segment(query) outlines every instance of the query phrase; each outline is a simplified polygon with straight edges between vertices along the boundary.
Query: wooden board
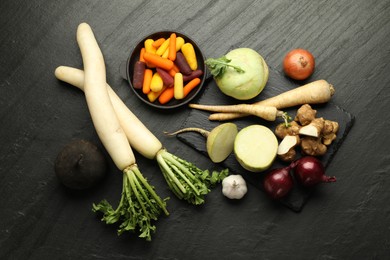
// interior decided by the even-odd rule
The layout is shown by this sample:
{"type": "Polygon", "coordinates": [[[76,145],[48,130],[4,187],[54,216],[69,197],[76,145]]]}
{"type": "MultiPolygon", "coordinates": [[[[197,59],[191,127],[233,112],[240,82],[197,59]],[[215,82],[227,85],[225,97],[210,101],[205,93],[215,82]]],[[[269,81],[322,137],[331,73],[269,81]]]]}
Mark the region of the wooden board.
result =
{"type": "MultiPolygon", "coordinates": [[[[328,148],[327,154],[320,158],[324,165],[328,166],[347,135],[354,122],[354,116],[332,102],[320,105],[313,105],[312,107],[317,110],[317,117],[321,117],[338,122],[340,127],[337,138],[328,148]]],[[[268,98],[309,82],[316,80],[308,78],[307,82],[296,82],[292,81],[282,74],[274,69],[270,68],[269,80],[263,92],[257,97],[251,100],[242,103],[252,103],[259,100],[268,98]]],[[[213,80],[210,76],[206,82],[207,86],[201,96],[193,103],[208,104],[234,104],[238,101],[222,94],[213,80]]],[[[238,164],[233,154],[220,164],[223,167],[227,167],[233,174],[240,174],[250,183],[258,189],[262,189],[262,179],[267,170],[263,173],[256,173],[248,172],[238,164]]],[[[304,205],[308,200],[312,191],[295,185],[292,192],[280,202],[292,210],[298,212],[302,210],[304,205]]],[[[193,109],[189,116],[183,124],[181,128],[190,127],[200,127],[204,129],[210,130],[221,123],[208,120],[209,112],[193,109]]],[[[176,136],[179,140],[207,156],[206,145],[206,139],[197,133],[191,133],[187,132],[176,136]]],[[[246,126],[253,124],[259,124],[264,125],[274,130],[276,125],[282,121],[269,122],[256,117],[246,117],[234,121],[237,125],[239,130],[246,126]]],[[[287,165],[279,160],[276,160],[269,170],[281,167],[287,165]]],[[[282,110],[288,112],[290,116],[295,116],[298,107],[282,110]]],[[[337,95],[337,86],[334,86],[336,91],[334,95],[337,95]]],[[[327,172],[328,176],[333,173],[327,172]]]]}

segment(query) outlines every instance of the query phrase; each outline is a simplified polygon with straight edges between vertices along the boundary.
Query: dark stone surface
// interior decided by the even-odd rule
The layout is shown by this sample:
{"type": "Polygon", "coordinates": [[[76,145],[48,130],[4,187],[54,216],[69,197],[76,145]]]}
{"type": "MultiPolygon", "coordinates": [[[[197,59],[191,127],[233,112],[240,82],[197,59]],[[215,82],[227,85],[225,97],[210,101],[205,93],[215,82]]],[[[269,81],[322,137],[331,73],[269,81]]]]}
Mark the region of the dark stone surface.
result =
{"type": "Polygon", "coordinates": [[[0,2],[0,119],[0,259],[219,259],[387,259],[390,247],[390,194],[388,190],[390,183],[389,125],[390,45],[390,2],[386,0],[378,1],[270,1],[91,1],[5,0],[0,2]],[[268,200],[260,190],[251,184],[246,198],[239,201],[231,201],[222,196],[219,185],[207,197],[206,204],[200,207],[190,206],[172,196],[155,162],[143,158],[136,153],[141,170],[162,197],[171,196],[168,206],[171,216],[158,219],[156,232],[151,243],[144,241],[133,234],[116,235],[116,226],[108,226],[100,222],[100,217],[91,212],[91,204],[105,198],[114,204],[119,201],[122,177],[111,161],[105,181],[93,189],[83,192],[72,192],[61,185],[54,174],[54,160],[64,145],[74,139],[86,139],[103,148],[93,127],[82,92],[55,79],[54,71],[57,66],[64,65],[82,68],[82,61],[76,41],[76,28],[80,22],[88,22],[92,27],[105,57],[108,82],[131,109],[156,135],[171,152],[191,161],[203,169],[220,169],[198,152],[175,138],[164,136],[163,131],[180,128],[192,113],[188,108],[172,111],[160,111],[146,106],[131,91],[119,72],[119,68],[142,36],[161,30],[176,30],[192,37],[200,46],[206,57],[218,57],[235,47],[249,47],[259,51],[276,74],[282,72],[281,60],[289,50],[299,47],[309,49],[316,56],[317,68],[311,79],[325,79],[334,85],[337,91],[330,106],[337,105],[355,117],[353,126],[327,168],[327,172],[338,177],[337,183],[319,186],[299,213],[294,212],[282,205],[268,200]]]}

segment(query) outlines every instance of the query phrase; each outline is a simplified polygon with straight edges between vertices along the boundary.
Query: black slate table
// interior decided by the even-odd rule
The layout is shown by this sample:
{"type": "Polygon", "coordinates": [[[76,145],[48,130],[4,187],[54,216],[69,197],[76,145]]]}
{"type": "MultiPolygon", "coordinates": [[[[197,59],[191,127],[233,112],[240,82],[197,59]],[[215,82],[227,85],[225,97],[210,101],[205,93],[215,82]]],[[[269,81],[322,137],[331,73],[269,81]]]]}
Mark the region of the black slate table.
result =
{"type": "Polygon", "coordinates": [[[390,176],[389,130],[390,92],[390,1],[375,1],[167,1],[93,1],[3,0],[0,4],[0,116],[1,120],[0,139],[0,259],[389,259],[390,245],[390,176]],[[234,47],[249,47],[259,51],[273,70],[280,73],[282,58],[291,49],[300,47],[310,50],[316,58],[317,68],[311,79],[325,79],[333,84],[337,91],[332,101],[355,117],[355,122],[327,169],[328,173],[337,176],[337,183],[319,186],[299,213],[269,200],[262,191],[249,184],[248,195],[241,201],[228,201],[221,193],[219,184],[207,197],[206,204],[200,207],[191,206],[175,198],[166,187],[156,163],[135,154],[144,174],[163,197],[171,196],[168,206],[171,216],[158,219],[157,230],[151,242],[147,242],[132,234],[117,236],[115,227],[101,223],[99,217],[91,212],[91,204],[105,198],[114,203],[119,199],[122,177],[109,160],[109,172],[103,183],[85,192],[73,192],[61,185],[54,174],[54,160],[64,145],[74,139],[88,139],[103,148],[93,128],[82,93],[57,80],[53,74],[56,66],[65,65],[81,68],[82,63],[75,37],[76,28],[80,22],[87,22],[92,26],[105,56],[108,80],[118,94],[132,110],[162,141],[169,150],[205,169],[216,168],[206,157],[177,139],[164,136],[163,131],[178,129],[192,112],[187,107],[165,113],[148,107],[136,98],[120,75],[119,68],[141,36],[161,30],[176,30],[191,36],[200,46],[206,57],[219,57],[234,47]]]}

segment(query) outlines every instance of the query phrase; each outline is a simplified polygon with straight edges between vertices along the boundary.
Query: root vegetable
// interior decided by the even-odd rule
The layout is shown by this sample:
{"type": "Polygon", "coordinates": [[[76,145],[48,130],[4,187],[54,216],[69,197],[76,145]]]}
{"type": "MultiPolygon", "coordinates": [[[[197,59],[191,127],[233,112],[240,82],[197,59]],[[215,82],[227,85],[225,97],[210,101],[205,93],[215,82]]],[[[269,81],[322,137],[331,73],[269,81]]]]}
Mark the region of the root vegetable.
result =
{"type": "Polygon", "coordinates": [[[74,140],[66,145],[59,153],[55,161],[55,173],[59,180],[67,187],[71,189],[80,190],[91,188],[103,179],[106,174],[107,168],[107,163],[102,153],[97,146],[90,142],[85,140],[74,140]]]}
{"type": "Polygon", "coordinates": [[[327,146],[321,142],[321,138],[307,136],[303,138],[301,138],[301,142],[300,144],[302,152],[307,155],[316,156],[320,156],[324,155],[327,151],[327,146]]]}
{"type": "Polygon", "coordinates": [[[151,241],[151,234],[156,228],[150,221],[157,220],[158,216],[163,212],[168,216],[165,200],[162,200],[142,175],[137,166],[135,158],[126,136],[120,124],[110,100],[106,85],[106,76],[104,59],[100,49],[90,26],[85,23],[81,23],[77,29],[77,40],[81,53],[85,70],[84,85],[85,94],[88,107],[94,126],[101,141],[117,167],[123,172],[123,185],[122,196],[118,207],[115,211],[105,199],[97,205],[93,204],[93,211],[100,211],[104,214],[102,220],[108,224],[123,221],[119,228],[118,233],[137,229],[141,232],[139,236],[151,241]]]}
{"type": "Polygon", "coordinates": [[[134,88],[138,89],[142,89],[143,85],[144,75],[146,66],[144,62],[140,61],[137,61],[134,66],[133,79],[133,84],[134,88]]]}
{"type": "Polygon", "coordinates": [[[183,94],[185,98],[193,89],[195,89],[201,82],[200,78],[195,78],[193,79],[186,84],[185,85],[183,88],[183,94]]]}
{"type": "Polygon", "coordinates": [[[308,51],[304,49],[295,49],[287,53],[287,54],[283,60],[283,69],[286,75],[291,78],[297,80],[303,80],[311,76],[314,71],[315,67],[315,60],[312,54],[308,51]]]}
{"type": "Polygon", "coordinates": [[[180,52],[179,51],[176,55],[175,65],[178,67],[180,72],[184,75],[190,75],[192,72],[192,70],[189,65],[183,54],[180,52]]]}
{"type": "Polygon", "coordinates": [[[257,96],[264,88],[268,80],[269,71],[266,63],[261,55],[253,49],[247,48],[238,48],[231,51],[224,56],[217,59],[210,58],[205,61],[206,66],[209,68],[219,89],[225,94],[239,100],[248,100],[257,96]]]}
{"type": "Polygon", "coordinates": [[[182,73],[176,73],[174,77],[174,95],[175,99],[183,99],[184,97],[183,81],[183,77],[182,73]]]}
{"type": "MultiPolygon", "coordinates": [[[[161,91],[164,87],[164,83],[162,78],[160,74],[157,72],[155,72],[152,77],[150,85],[150,90],[153,92],[157,92],[161,91]]],[[[165,87],[167,87],[166,85],[165,87]]]]}
{"type": "Polygon", "coordinates": [[[299,134],[309,136],[316,137],[320,137],[321,132],[322,134],[322,130],[324,127],[324,119],[322,118],[314,118],[309,124],[304,126],[300,128],[299,133],[299,134]]]}
{"type": "Polygon", "coordinates": [[[153,71],[150,69],[145,69],[143,82],[142,91],[145,95],[146,94],[150,93],[151,89],[150,88],[151,81],[153,76],[153,71]]]}
{"type": "Polygon", "coordinates": [[[296,116],[294,120],[300,123],[301,127],[302,126],[308,125],[311,122],[316,118],[317,111],[313,109],[312,108],[309,104],[303,104],[297,111],[297,112],[296,116]]]}
{"type": "Polygon", "coordinates": [[[234,141],[238,131],[236,125],[232,123],[225,123],[216,127],[210,131],[205,130],[200,128],[187,128],[181,129],[172,133],[165,132],[168,135],[175,135],[186,132],[197,132],[203,136],[207,139],[206,144],[208,154],[210,158],[213,162],[218,163],[223,161],[233,152],[234,141]]]}
{"type": "MultiPolygon", "coordinates": [[[[254,104],[262,106],[272,106],[278,109],[282,109],[296,106],[306,104],[318,104],[325,103],[329,101],[333,95],[335,91],[334,87],[325,80],[318,80],[307,84],[285,92],[271,98],[254,103],[254,104]]],[[[217,113],[209,116],[209,120],[217,120],[221,121],[230,120],[250,115],[246,113],[217,113]]]]}
{"type": "Polygon", "coordinates": [[[194,47],[191,43],[187,42],[181,46],[181,50],[191,70],[197,70],[198,66],[196,54],[194,47]]]}
{"type": "Polygon", "coordinates": [[[297,135],[299,134],[299,130],[301,126],[296,122],[295,121],[291,121],[287,127],[285,123],[279,123],[275,129],[275,134],[278,138],[283,139],[285,136],[290,135],[292,136],[297,135]]]}
{"type": "Polygon", "coordinates": [[[169,40],[168,55],[168,59],[174,61],[176,58],[176,39],[177,37],[175,33],[171,33],[169,40]]]}
{"type": "Polygon", "coordinates": [[[268,106],[263,106],[246,104],[230,105],[223,105],[219,106],[211,105],[189,104],[189,107],[197,109],[218,112],[233,112],[244,113],[257,116],[258,117],[262,118],[268,121],[275,121],[277,117],[279,117],[283,116],[284,112],[278,110],[274,107],[268,106]]]}
{"type": "Polygon", "coordinates": [[[330,145],[337,137],[336,133],[337,133],[339,128],[339,124],[337,122],[328,120],[325,120],[324,123],[324,127],[322,131],[322,140],[323,144],[328,145],[330,145]]]}
{"type": "Polygon", "coordinates": [[[234,146],[234,153],[237,160],[242,167],[249,171],[254,172],[260,172],[265,170],[269,168],[275,159],[278,147],[278,142],[276,137],[270,129],[264,126],[260,125],[250,125],[240,130],[237,135],[235,139],[234,146]]]}
{"type": "MultiPolygon", "coordinates": [[[[149,159],[155,159],[159,165],[163,175],[170,189],[179,199],[183,199],[192,204],[198,205],[204,203],[204,197],[216,183],[220,182],[227,175],[228,171],[224,170],[220,172],[214,172],[210,173],[206,170],[201,170],[193,164],[178,157],[170,153],[163,147],[161,143],[133,113],[129,109],[107,83],[106,86],[113,106],[123,129],[127,137],[128,141],[134,149],[142,155],[149,159]]],[[[61,66],[56,69],[55,74],[57,78],[83,90],[84,90],[83,82],[84,74],[82,70],[64,66],[61,66]]]]}
{"type": "Polygon", "coordinates": [[[291,121],[286,127],[286,123],[279,123],[275,129],[275,135],[282,140],[279,145],[277,154],[279,158],[283,161],[290,162],[294,160],[297,154],[295,148],[300,142],[299,134],[299,130],[301,126],[295,121],[291,121]]]}
{"type": "Polygon", "coordinates": [[[158,73],[162,80],[164,85],[168,87],[174,86],[173,85],[174,81],[172,76],[166,71],[165,70],[160,68],[156,68],[157,73],[158,73]]]}
{"type": "Polygon", "coordinates": [[[298,135],[286,135],[280,143],[278,147],[277,154],[280,159],[284,161],[293,161],[295,158],[296,154],[295,147],[299,145],[300,141],[300,139],[298,135]]]}
{"type": "Polygon", "coordinates": [[[244,197],[247,192],[247,187],[246,182],[242,176],[240,175],[229,175],[229,176],[225,178],[222,182],[222,191],[223,195],[230,199],[240,199],[244,197]]]}
{"type": "Polygon", "coordinates": [[[278,157],[284,161],[291,161],[295,159],[294,157],[296,153],[293,148],[293,139],[287,136],[301,136],[300,141],[301,150],[304,154],[314,156],[323,156],[327,151],[327,146],[331,144],[336,138],[336,134],[338,130],[338,123],[334,121],[326,120],[323,118],[315,118],[317,111],[311,108],[310,104],[303,104],[298,110],[295,118],[288,127],[284,124],[279,124],[275,129],[275,135],[283,141],[279,144],[278,157]]]}
{"type": "Polygon", "coordinates": [[[200,78],[203,74],[203,71],[198,69],[199,70],[192,71],[191,74],[187,75],[183,75],[183,81],[186,82],[190,81],[196,78],[200,78]]]}
{"type": "Polygon", "coordinates": [[[151,53],[146,51],[143,56],[143,57],[147,63],[149,63],[155,66],[167,70],[165,71],[169,71],[174,66],[173,61],[164,58],[156,54],[151,53]]]}

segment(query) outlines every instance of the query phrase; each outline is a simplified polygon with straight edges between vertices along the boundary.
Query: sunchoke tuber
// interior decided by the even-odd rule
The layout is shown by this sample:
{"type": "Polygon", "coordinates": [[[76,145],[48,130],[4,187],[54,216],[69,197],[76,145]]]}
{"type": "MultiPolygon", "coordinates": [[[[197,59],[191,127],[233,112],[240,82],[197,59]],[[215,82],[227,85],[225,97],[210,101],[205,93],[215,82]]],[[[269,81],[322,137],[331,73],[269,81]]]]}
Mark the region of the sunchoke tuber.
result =
{"type": "Polygon", "coordinates": [[[294,121],[290,122],[290,127],[283,123],[278,125],[275,129],[275,135],[282,140],[279,145],[278,156],[282,161],[291,161],[295,159],[296,154],[295,147],[299,145],[303,154],[314,156],[319,156],[323,155],[327,152],[327,148],[337,137],[337,133],[340,125],[337,122],[325,119],[322,117],[316,118],[317,110],[314,110],[309,104],[305,104],[298,109],[294,121]],[[291,138],[295,136],[297,138],[291,138]]]}
{"type": "Polygon", "coordinates": [[[296,116],[294,120],[300,123],[301,126],[304,126],[309,124],[316,118],[317,110],[312,109],[312,107],[308,104],[303,104],[297,111],[297,112],[296,116]]]}

